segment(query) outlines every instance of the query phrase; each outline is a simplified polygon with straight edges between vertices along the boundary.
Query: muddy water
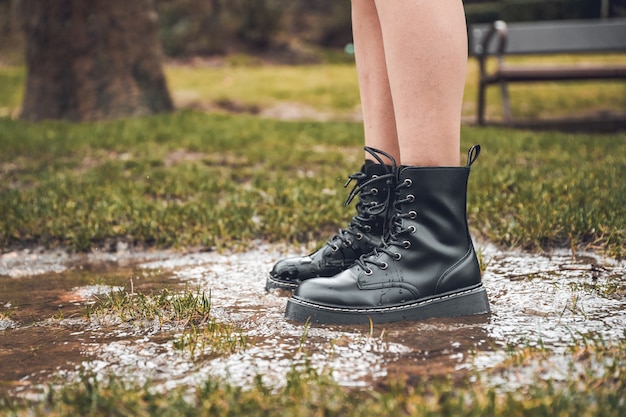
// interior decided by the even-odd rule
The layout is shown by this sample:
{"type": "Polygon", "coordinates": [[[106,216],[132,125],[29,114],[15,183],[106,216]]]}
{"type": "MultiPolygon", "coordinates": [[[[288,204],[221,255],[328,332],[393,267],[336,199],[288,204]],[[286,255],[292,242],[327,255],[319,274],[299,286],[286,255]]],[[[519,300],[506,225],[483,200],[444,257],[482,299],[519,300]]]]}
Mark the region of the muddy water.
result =
{"type": "MultiPolygon", "coordinates": [[[[457,319],[434,319],[421,322],[380,325],[373,328],[325,326],[307,328],[284,320],[283,313],[288,294],[264,291],[266,273],[276,260],[295,252],[281,247],[261,245],[255,250],[239,254],[151,252],[71,256],[60,252],[16,252],[0,256],[0,391],[20,395],[34,394],[42,382],[75,380],[80,368],[103,374],[114,373],[138,382],[149,380],[164,388],[201,383],[209,376],[224,378],[233,384],[250,385],[258,374],[269,384],[280,385],[291,368],[307,362],[318,369],[331,370],[336,381],[347,386],[371,386],[383,378],[457,374],[473,370],[488,371],[497,367],[508,357],[510,351],[527,347],[541,347],[555,354],[554,367],[546,376],[558,378],[568,349],[589,339],[617,340],[626,338],[626,263],[587,254],[575,257],[565,252],[537,255],[518,252],[502,252],[489,246],[480,247],[488,266],[483,278],[493,309],[492,315],[457,319]],[[211,294],[212,313],[219,321],[232,324],[248,337],[249,346],[234,353],[198,355],[175,349],[172,342],[177,334],[153,328],[102,327],[84,315],[85,307],[98,294],[129,285],[131,278],[135,290],[197,288],[211,294]]],[[[502,382],[511,386],[522,383],[523,375],[502,382]]]]}
{"type": "MultiPolygon", "coordinates": [[[[15,388],[30,388],[35,384],[44,383],[61,370],[75,369],[77,364],[93,359],[85,347],[94,342],[105,344],[117,338],[90,326],[85,314],[86,305],[94,302],[95,297],[129,286],[132,279],[135,290],[149,291],[171,285],[171,277],[157,274],[150,274],[137,266],[136,256],[128,253],[121,256],[114,256],[110,254],[71,256],[61,252],[47,252],[38,250],[7,253],[0,257],[0,394],[15,388]]],[[[148,258],[156,254],[147,254],[141,258],[148,258]]]]}

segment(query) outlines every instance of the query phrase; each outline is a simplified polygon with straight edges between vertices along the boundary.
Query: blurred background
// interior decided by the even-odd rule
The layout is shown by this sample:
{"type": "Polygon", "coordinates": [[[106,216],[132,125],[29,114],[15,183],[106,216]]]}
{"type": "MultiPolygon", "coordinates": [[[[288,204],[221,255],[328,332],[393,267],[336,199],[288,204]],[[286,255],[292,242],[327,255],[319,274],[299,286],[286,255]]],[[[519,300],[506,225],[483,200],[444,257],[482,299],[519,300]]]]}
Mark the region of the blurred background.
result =
{"type": "MultiPolygon", "coordinates": [[[[296,63],[316,61],[322,59],[316,48],[344,48],[351,40],[350,1],[332,0],[152,0],[158,16],[158,33],[166,56],[179,58],[184,57],[233,53],[239,52],[272,54],[275,59],[296,63]]],[[[501,18],[507,22],[565,19],[579,19],[626,16],[626,0],[464,0],[468,23],[488,22],[501,18]]],[[[15,63],[21,59],[24,43],[24,38],[21,27],[24,15],[32,12],[23,8],[24,0],[0,0],[0,59],[5,63],[15,63]]]]}
{"type": "MultiPolygon", "coordinates": [[[[327,120],[360,120],[359,101],[351,44],[350,0],[318,0],[0,0],[0,115],[29,120],[62,119],[75,121],[112,119],[167,112],[183,108],[257,114],[280,118],[327,120]],[[232,69],[247,67],[245,72],[232,69]]],[[[620,121],[626,107],[626,85],[619,80],[594,84],[584,83],[543,83],[538,87],[512,86],[514,113],[529,119],[607,115],[619,114],[620,121]]],[[[500,19],[508,22],[626,17],[626,0],[465,0],[467,23],[485,23],[500,19]]],[[[473,120],[476,113],[477,60],[470,60],[463,115],[466,121],[473,120]]],[[[622,64],[623,54],[559,57],[556,62],[622,64]]],[[[497,91],[490,89],[486,116],[501,119],[502,112],[497,91]]]]}

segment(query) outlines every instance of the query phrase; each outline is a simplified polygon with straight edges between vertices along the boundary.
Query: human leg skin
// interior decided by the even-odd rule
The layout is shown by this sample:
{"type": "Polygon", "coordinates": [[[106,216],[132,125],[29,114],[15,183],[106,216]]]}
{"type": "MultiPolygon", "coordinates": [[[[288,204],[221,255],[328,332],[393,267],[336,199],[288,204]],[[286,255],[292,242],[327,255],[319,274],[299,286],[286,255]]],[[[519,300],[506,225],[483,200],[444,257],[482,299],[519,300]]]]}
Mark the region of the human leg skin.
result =
{"type": "MultiPolygon", "coordinates": [[[[467,33],[462,0],[374,0],[381,30],[386,64],[396,124],[401,164],[419,166],[459,166],[461,110],[467,63],[467,33]]],[[[370,0],[352,0],[358,2],[370,3],[370,0]]],[[[375,24],[372,29],[378,30],[375,24]]]]}
{"type": "Polygon", "coordinates": [[[363,118],[365,145],[386,151],[394,157],[396,161],[400,161],[400,155],[394,110],[386,64],[382,33],[377,11],[374,0],[352,0],[352,15],[353,37],[355,48],[355,57],[360,93],[363,118]]]}

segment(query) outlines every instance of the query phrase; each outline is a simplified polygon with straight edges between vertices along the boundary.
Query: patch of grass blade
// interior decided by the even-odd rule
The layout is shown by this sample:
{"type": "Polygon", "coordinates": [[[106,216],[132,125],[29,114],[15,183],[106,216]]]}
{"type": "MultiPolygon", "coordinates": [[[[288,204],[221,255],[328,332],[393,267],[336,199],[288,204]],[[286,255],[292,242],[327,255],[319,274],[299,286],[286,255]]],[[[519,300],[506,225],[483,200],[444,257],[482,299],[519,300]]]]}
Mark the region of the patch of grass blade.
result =
{"type": "Polygon", "coordinates": [[[89,306],[87,313],[88,317],[104,325],[117,320],[138,327],[152,327],[154,323],[158,323],[159,328],[165,327],[169,330],[182,329],[182,334],[175,336],[173,340],[173,346],[178,349],[189,352],[194,357],[209,354],[225,353],[232,352],[245,347],[248,342],[246,336],[234,329],[231,325],[219,323],[216,319],[211,316],[211,307],[210,296],[200,291],[193,292],[189,291],[178,293],[164,289],[151,294],[146,294],[139,292],[129,292],[125,290],[115,291],[102,297],[95,306],[89,306]]]}
{"type": "Polygon", "coordinates": [[[122,322],[138,322],[158,320],[161,325],[165,323],[175,323],[185,326],[189,324],[202,325],[210,319],[210,297],[203,292],[189,292],[177,293],[164,289],[152,294],[145,294],[141,292],[130,292],[125,289],[109,293],[99,299],[98,305],[90,310],[90,315],[103,318],[116,315],[122,322]]]}

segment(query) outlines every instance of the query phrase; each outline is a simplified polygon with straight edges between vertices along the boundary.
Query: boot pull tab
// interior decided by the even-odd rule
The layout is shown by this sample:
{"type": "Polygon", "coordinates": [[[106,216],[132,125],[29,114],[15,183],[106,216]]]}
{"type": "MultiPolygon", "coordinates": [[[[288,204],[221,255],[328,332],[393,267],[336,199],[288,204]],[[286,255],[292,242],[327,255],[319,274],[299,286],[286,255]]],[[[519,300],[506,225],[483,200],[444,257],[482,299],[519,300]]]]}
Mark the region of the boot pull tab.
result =
{"type": "Polygon", "coordinates": [[[479,155],[481,150],[481,146],[477,144],[471,147],[468,152],[468,156],[467,165],[465,166],[469,167],[475,162],[479,155]]]}

